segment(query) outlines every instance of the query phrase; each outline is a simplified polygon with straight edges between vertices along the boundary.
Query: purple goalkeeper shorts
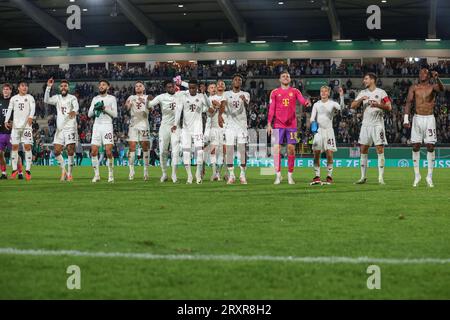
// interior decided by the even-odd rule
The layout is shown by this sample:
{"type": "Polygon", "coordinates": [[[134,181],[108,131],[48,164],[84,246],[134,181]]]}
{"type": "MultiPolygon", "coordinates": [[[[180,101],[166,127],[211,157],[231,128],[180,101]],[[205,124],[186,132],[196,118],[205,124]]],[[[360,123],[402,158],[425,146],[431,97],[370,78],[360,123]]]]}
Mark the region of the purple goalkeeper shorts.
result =
{"type": "Polygon", "coordinates": [[[9,134],[0,134],[0,151],[5,151],[6,149],[7,148],[11,150],[11,142],[10,144],[11,135],[9,134]]]}
{"type": "Polygon", "coordinates": [[[298,143],[297,138],[297,129],[295,128],[278,128],[273,130],[273,134],[272,135],[274,144],[286,144],[284,143],[291,144],[296,144],[298,143]]]}

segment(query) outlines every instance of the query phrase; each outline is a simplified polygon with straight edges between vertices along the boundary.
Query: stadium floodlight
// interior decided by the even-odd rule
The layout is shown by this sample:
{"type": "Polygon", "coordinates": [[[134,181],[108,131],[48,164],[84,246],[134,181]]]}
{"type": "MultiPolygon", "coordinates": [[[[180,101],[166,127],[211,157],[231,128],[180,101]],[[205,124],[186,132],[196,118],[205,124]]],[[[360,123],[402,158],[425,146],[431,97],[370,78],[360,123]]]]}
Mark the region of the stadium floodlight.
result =
{"type": "Polygon", "coordinates": [[[10,51],[18,51],[22,50],[22,48],[9,48],[10,51]]]}
{"type": "Polygon", "coordinates": [[[338,39],[335,41],[343,43],[348,43],[353,41],[350,39],[338,39]]]}
{"type": "Polygon", "coordinates": [[[306,40],[292,40],[293,43],[307,43],[310,41],[306,40]]]}
{"type": "Polygon", "coordinates": [[[263,40],[262,40],[255,40],[250,42],[253,44],[263,44],[267,42],[263,40]]]}
{"type": "Polygon", "coordinates": [[[166,43],[167,46],[179,46],[182,44],[180,43],[166,43]]]}
{"type": "Polygon", "coordinates": [[[85,45],[86,48],[95,48],[99,47],[99,45],[85,45]]]}
{"type": "Polygon", "coordinates": [[[131,43],[129,44],[125,44],[126,47],[136,47],[141,45],[137,43],[131,43]]]}
{"type": "Polygon", "coordinates": [[[59,46],[47,46],[46,49],[58,49],[61,47],[59,46]]]}
{"type": "Polygon", "coordinates": [[[224,43],[220,41],[216,42],[209,42],[206,44],[211,45],[221,45],[224,43]]]}
{"type": "Polygon", "coordinates": [[[381,39],[381,42],[395,42],[398,40],[394,39],[381,39]]]}
{"type": "Polygon", "coordinates": [[[428,38],[426,39],[425,40],[425,41],[430,42],[439,42],[442,40],[439,38],[428,38]]]}
{"type": "Polygon", "coordinates": [[[183,8],[185,6],[182,4],[178,4],[178,8],[183,8]]]}

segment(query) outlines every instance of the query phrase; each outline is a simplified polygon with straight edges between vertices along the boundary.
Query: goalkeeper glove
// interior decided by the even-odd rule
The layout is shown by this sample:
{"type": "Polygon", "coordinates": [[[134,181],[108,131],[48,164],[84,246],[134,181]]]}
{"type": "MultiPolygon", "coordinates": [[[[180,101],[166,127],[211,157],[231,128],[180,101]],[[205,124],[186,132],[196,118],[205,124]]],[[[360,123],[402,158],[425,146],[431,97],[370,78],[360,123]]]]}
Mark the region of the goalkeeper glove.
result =
{"type": "Polygon", "coordinates": [[[103,111],[104,107],[104,104],[103,100],[98,102],[94,105],[94,113],[95,117],[99,117],[103,111]]]}
{"type": "Polygon", "coordinates": [[[318,123],[316,121],[312,121],[314,122],[311,122],[311,131],[314,135],[315,134],[318,132],[318,123]]]}

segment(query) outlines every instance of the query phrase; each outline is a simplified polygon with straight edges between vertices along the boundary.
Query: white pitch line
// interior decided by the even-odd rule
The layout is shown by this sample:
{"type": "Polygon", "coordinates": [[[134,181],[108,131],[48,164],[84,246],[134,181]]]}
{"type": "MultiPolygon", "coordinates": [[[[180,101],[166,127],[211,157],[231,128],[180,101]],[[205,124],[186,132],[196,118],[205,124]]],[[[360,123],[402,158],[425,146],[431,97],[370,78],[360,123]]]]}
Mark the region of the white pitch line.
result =
{"type": "Polygon", "coordinates": [[[371,263],[399,265],[408,264],[412,265],[435,264],[450,264],[450,259],[432,258],[381,258],[359,257],[338,257],[334,256],[310,257],[282,256],[264,256],[258,255],[254,256],[232,255],[197,255],[175,254],[130,253],[120,252],[92,252],[73,250],[56,250],[32,249],[0,248],[0,255],[48,256],[66,256],[81,257],[104,258],[119,258],[132,259],[155,260],[162,260],[203,261],[249,262],[284,262],[307,263],[330,264],[366,264],[371,263]]]}

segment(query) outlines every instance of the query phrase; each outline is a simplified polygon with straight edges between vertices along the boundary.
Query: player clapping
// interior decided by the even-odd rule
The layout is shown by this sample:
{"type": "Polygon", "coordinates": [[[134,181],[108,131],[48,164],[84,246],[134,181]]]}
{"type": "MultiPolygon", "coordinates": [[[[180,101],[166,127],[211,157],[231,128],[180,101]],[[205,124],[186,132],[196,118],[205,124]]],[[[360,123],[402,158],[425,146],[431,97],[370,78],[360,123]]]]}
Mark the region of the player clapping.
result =
{"type": "Polygon", "coordinates": [[[140,143],[143,152],[144,168],[144,181],[148,180],[149,156],[150,141],[149,136],[150,132],[150,128],[148,120],[149,112],[147,105],[147,99],[148,97],[145,93],[145,87],[143,82],[137,81],[135,84],[135,95],[131,95],[126,101],[125,105],[127,110],[129,110],[131,118],[128,134],[129,154],[129,180],[133,180],[135,174],[134,165],[136,153],[136,147],[137,143],[140,143]]]}
{"type": "Polygon", "coordinates": [[[99,147],[104,146],[108,160],[107,161],[109,175],[108,182],[113,183],[114,179],[113,169],[114,165],[113,155],[112,151],[114,143],[113,123],[113,119],[117,117],[117,102],[115,96],[109,95],[108,92],[110,85],[107,80],[101,80],[98,85],[99,95],[95,96],[92,101],[87,115],[91,118],[95,117],[92,133],[91,146],[91,159],[95,175],[91,182],[96,182],[100,181],[99,164],[98,155],[99,147]]]}
{"type": "Polygon", "coordinates": [[[387,143],[384,122],[384,112],[392,110],[390,99],[385,91],[376,87],[377,76],[373,73],[367,73],[364,77],[363,82],[366,89],[362,90],[351,104],[351,108],[356,109],[362,105],[364,109],[363,120],[360,132],[359,141],[361,148],[361,178],[355,184],[364,184],[367,180],[366,175],[368,163],[368,153],[370,145],[375,144],[378,160],[379,184],[385,184],[384,179],[384,168],[385,164],[384,147],[387,143]]]}
{"type": "Polygon", "coordinates": [[[226,105],[226,100],[224,94],[225,88],[225,84],[222,80],[218,80],[217,85],[211,84],[207,89],[214,88],[210,93],[209,99],[212,110],[212,114],[208,117],[207,126],[210,126],[208,133],[209,141],[211,146],[211,150],[210,154],[212,169],[211,181],[220,181],[220,167],[223,163],[224,147],[225,143],[224,139],[223,116],[221,120],[221,126],[219,123],[219,115],[220,109],[224,109],[226,105]]]}
{"type": "Polygon", "coordinates": [[[281,172],[281,154],[280,152],[281,144],[287,143],[288,155],[288,184],[295,184],[293,178],[293,174],[295,162],[295,146],[297,143],[297,127],[296,104],[297,101],[303,105],[310,106],[311,102],[303,97],[301,93],[298,89],[290,87],[291,78],[289,72],[285,71],[280,74],[280,79],[281,86],[271,92],[268,119],[268,124],[267,128],[268,134],[272,136],[272,142],[274,150],[276,178],[274,184],[280,184],[282,179],[281,172]],[[273,121],[273,130],[272,128],[273,121]]]}
{"type": "Polygon", "coordinates": [[[203,142],[203,125],[202,114],[208,110],[207,102],[207,98],[205,94],[198,93],[198,84],[196,80],[191,80],[189,83],[189,93],[182,96],[180,104],[177,108],[175,122],[175,124],[172,128],[172,132],[176,132],[177,130],[181,130],[181,141],[183,152],[183,161],[188,175],[187,184],[192,184],[193,178],[191,170],[191,156],[192,144],[194,145],[197,156],[197,161],[196,180],[197,184],[202,184],[202,168],[204,159],[203,142]],[[182,112],[183,114],[183,130],[180,129],[180,122],[182,112]]]}
{"type": "Polygon", "coordinates": [[[313,105],[312,113],[310,118],[311,124],[311,131],[315,134],[312,147],[314,154],[314,168],[315,176],[310,185],[318,184],[322,184],[320,176],[320,156],[322,152],[326,152],[327,162],[327,174],[326,183],[330,185],[333,181],[332,177],[333,167],[333,153],[337,151],[334,131],[333,126],[333,118],[336,113],[344,108],[344,93],[342,88],[339,88],[340,100],[339,104],[334,101],[329,99],[330,95],[330,87],[326,86],[322,86],[320,90],[320,95],[321,99],[313,105]]]}
{"type": "Polygon", "coordinates": [[[428,187],[434,187],[432,179],[433,170],[435,162],[435,143],[437,142],[436,121],[434,115],[435,100],[438,93],[444,91],[445,88],[436,71],[432,71],[432,77],[436,83],[430,83],[430,73],[428,69],[422,68],[419,73],[419,83],[411,86],[409,90],[405,107],[404,124],[405,128],[410,128],[409,117],[413,100],[415,103],[415,109],[416,113],[412,119],[411,142],[413,146],[413,150],[412,154],[415,177],[412,187],[417,187],[421,179],[420,172],[420,149],[422,142],[426,144],[427,150],[428,173],[426,179],[428,187]]]}
{"type": "Polygon", "coordinates": [[[248,140],[247,117],[247,110],[250,100],[250,94],[241,90],[243,79],[241,75],[235,74],[232,80],[232,90],[225,92],[226,106],[221,108],[219,115],[219,125],[223,125],[223,121],[222,114],[225,114],[227,119],[225,127],[226,152],[226,157],[228,169],[228,179],[227,184],[233,184],[235,181],[234,166],[234,147],[237,146],[238,151],[240,158],[240,184],[247,184],[246,173],[246,147],[248,140]]]}

